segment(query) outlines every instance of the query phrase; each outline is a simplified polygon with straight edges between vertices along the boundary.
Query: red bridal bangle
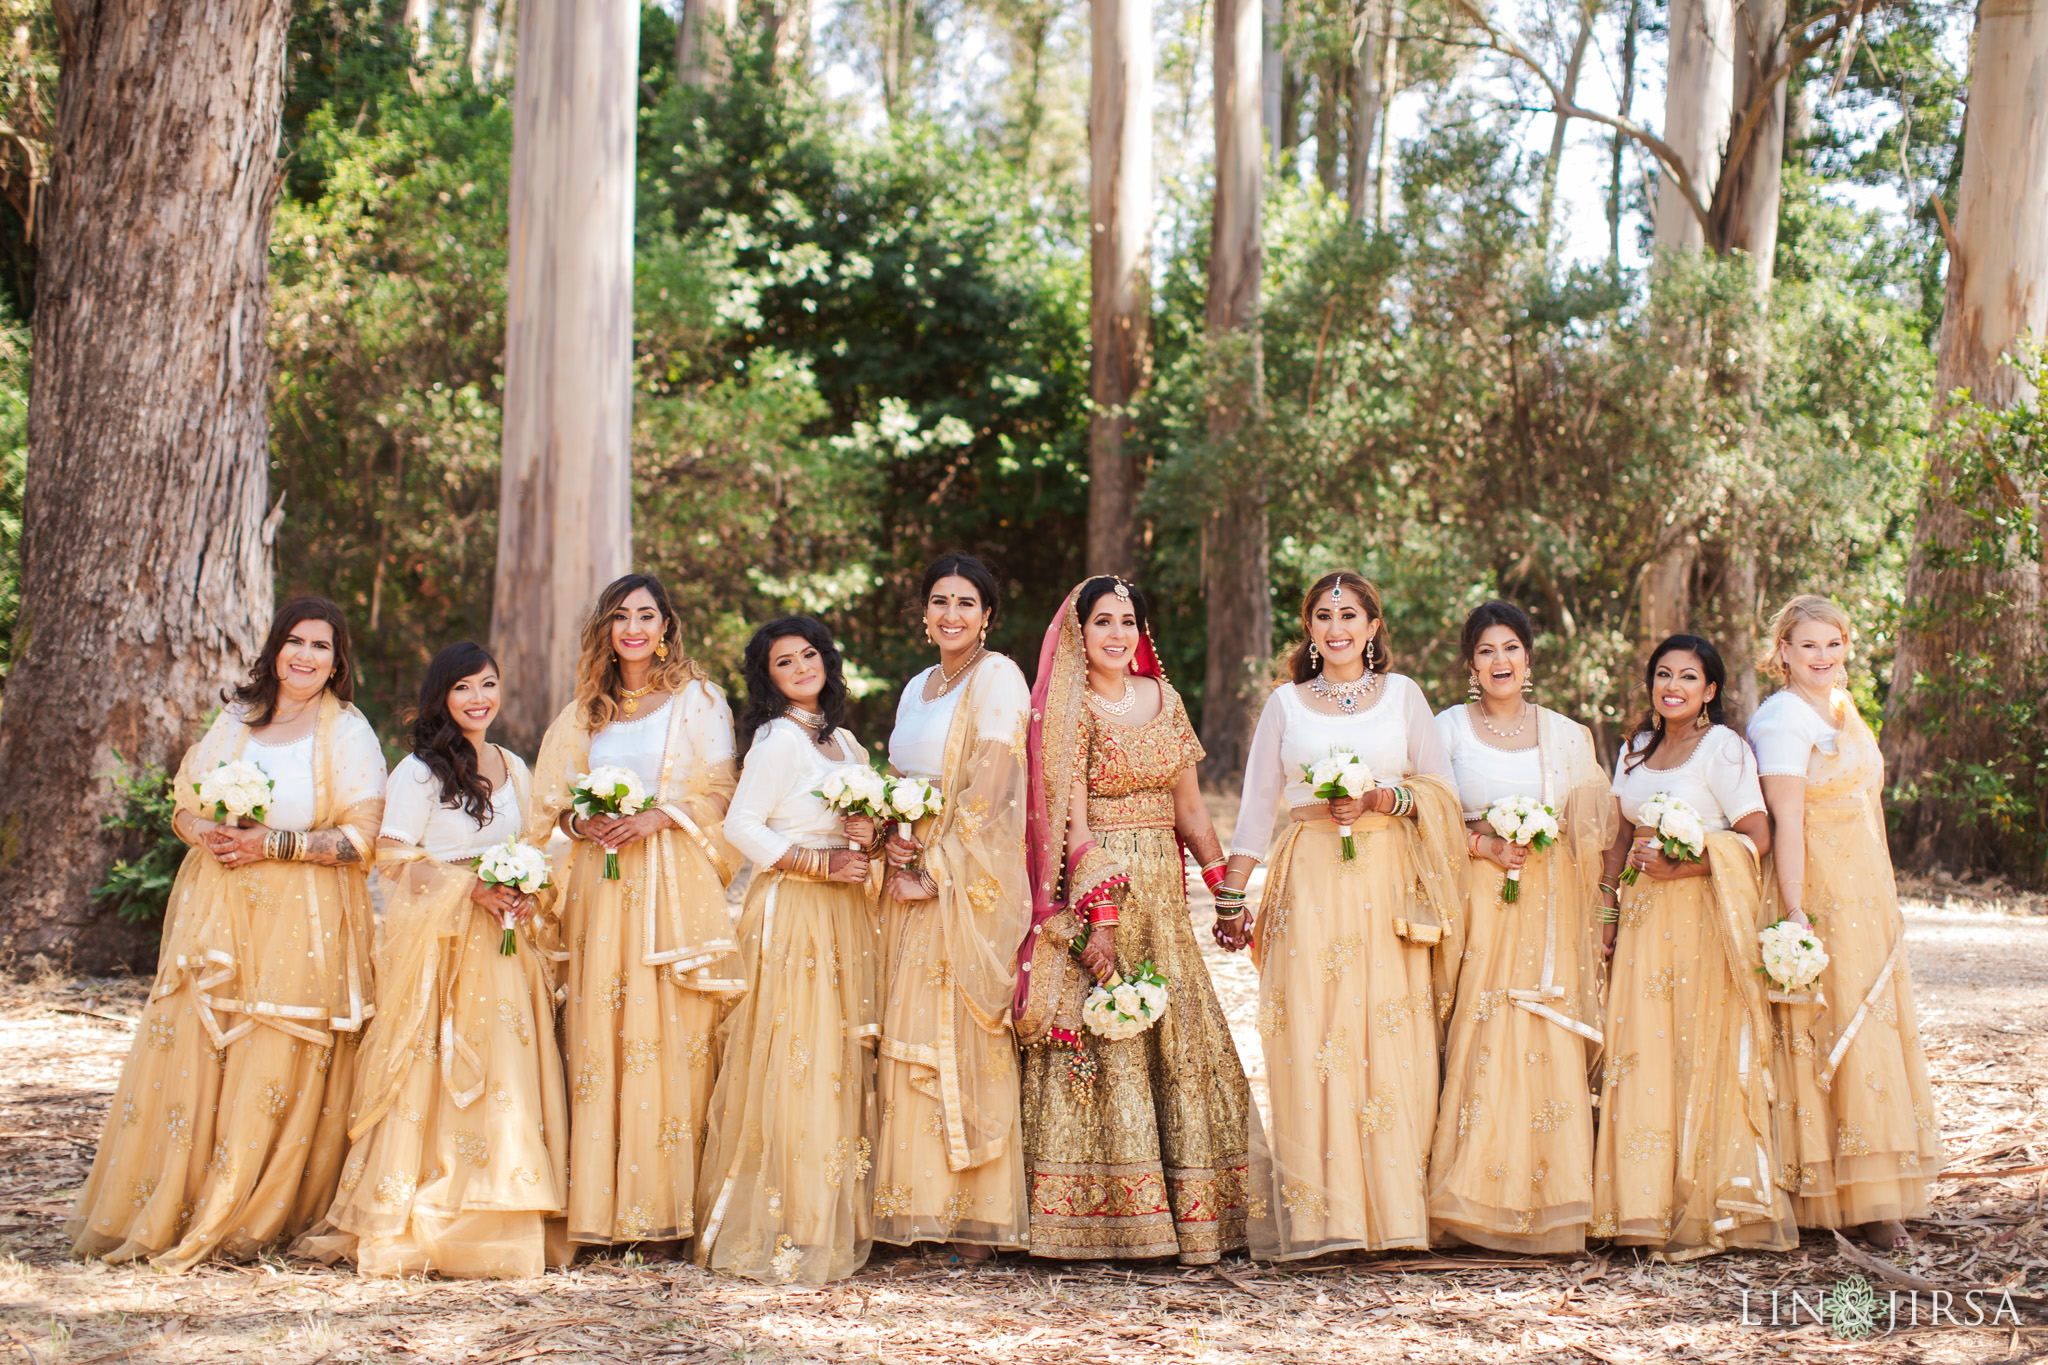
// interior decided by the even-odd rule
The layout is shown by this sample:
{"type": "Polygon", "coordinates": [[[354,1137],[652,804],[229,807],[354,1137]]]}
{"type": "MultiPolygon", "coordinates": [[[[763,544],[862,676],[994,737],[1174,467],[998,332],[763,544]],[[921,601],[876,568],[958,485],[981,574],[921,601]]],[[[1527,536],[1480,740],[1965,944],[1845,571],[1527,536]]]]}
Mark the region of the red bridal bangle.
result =
{"type": "Polygon", "coordinates": [[[1225,863],[1220,862],[1203,868],[1201,873],[1202,879],[1209,890],[1213,893],[1224,883],[1227,875],[1227,867],[1225,863]]]}

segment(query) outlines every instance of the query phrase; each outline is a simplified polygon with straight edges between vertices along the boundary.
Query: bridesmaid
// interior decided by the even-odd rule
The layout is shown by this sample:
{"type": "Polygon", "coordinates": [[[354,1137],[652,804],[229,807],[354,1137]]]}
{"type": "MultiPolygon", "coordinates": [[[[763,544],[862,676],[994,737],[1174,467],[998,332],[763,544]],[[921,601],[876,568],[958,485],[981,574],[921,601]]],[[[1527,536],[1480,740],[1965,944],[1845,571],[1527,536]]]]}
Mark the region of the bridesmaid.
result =
{"type": "Polygon", "coordinates": [[[94,1163],[65,1232],[77,1253],[119,1262],[145,1257],[165,1270],[184,1271],[213,1256],[242,1260],[302,1231],[329,1206],[341,1171],[358,1033],[371,1013],[369,859],[384,803],[384,761],[375,733],[353,705],[348,629],[338,606],[323,597],[301,597],[279,609],[247,680],[222,697],[226,704],[203,738],[186,753],[174,784],[174,830],[189,846],[166,909],[160,964],[94,1163]],[[262,820],[217,823],[201,808],[194,785],[219,765],[237,760],[255,763],[274,783],[262,820]]]}
{"type": "Polygon", "coordinates": [[[1464,625],[1460,651],[1471,678],[1471,701],[1438,714],[1435,723],[1453,767],[1468,832],[1466,949],[1445,1050],[1445,1077],[1430,1164],[1431,1236],[1500,1250],[1536,1254],[1581,1251],[1591,1213],[1594,1114],[1588,1102],[1589,1077],[1601,1043],[1597,888],[1601,859],[1618,828],[1616,804],[1587,728],[1525,698],[1532,685],[1533,628],[1525,612],[1495,600],[1475,609],[1464,625]],[[1560,838],[1541,852],[1496,835],[1484,817],[1489,807],[1504,797],[1535,798],[1559,814],[1560,838]],[[1517,901],[1502,899],[1509,872],[1519,874],[1517,901]]]}
{"type": "Polygon", "coordinates": [[[1815,595],[1790,600],[1774,620],[1767,670],[1786,686],[1764,702],[1748,726],[1774,828],[1775,889],[1785,917],[1814,924],[1831,958],[1818,985],[1825,1006],[1778,1002],[1774,1066],[1779,1082],[1782,1179],[1801,1227],[1859,1227],[1863,1238],[1885,1253],[1912,1245],[1901,1219],[1927,1216],[1930,1182],[1940,1169],[1939,1126],[1920,1037],[1882,811],[1883,766],[1876,741],[1843,688],[1851,634],[1848,616],[1836,603],[1815,595]]]}
{"type": "Polygon", "coordinates": [[[735,868],[719,830],[736,780],[731,714],[724,695],[682,651],[678,622],[660,581],[631,573],[605,587],[584,627],[575,698],[551,724],[542,744],[527,829],[528,842],[543,844],[557,828],[573,841],[554,873],[562,891],[560,932],[568,950],[561,1029],[571,1098],[567,1230],[572,1243],[669,1242],[691,1236],[700,1137],[715,1075],[714,1033],[726,1003],[745,987],[724,893],[735,868]],[[635,816],[578,816],[572,804],[571,784],[599,766],[627,767],[639,775],[649,799],[635,816]],[[602,876],[607,849],[619,851],[620,878],[602,876]]]}
{"type": "Polygon", "coordinates": [[[726,824],[727,835],[756,867],[738,929],[749,988],[719,1032],[725,1058],[711,1105],[698,1198],[697,1264],[767,1283],[821,1283],[853,1274],[866,1262],[873,1237],[868,1195],[874,1127],[871,1051],[879,1033],[875,920],[866,884],[874,821],[837,816],[815,793],[835,767],[867,764],[868,755],[845,727],[847,692],[840,653],[826,628],[809,617],[788,617],[758,628],[744,652],[749,699],[739,730],[750,746],[726,824]]]}
{"type": "Polygon", "coordinates": [[[1413,680],[1390,672],[1380,593],[1360,575],[1343,570],[1321,577],[1301,599],[1302,638],[1289,661],[1290,680],[1269,694],[1253,738],[1228,868],[1219,895],[1219,940],[1232,949],[1250,939],[1260,975],[1259,1027],[1266,1053],[1273,1120],[1271,1190],[1276,1216],[1251,1251],[1260,1259],[1293,1260],[1349,1249],[1374,1250],[1428,1246],[1427,1159],[1437,1113],[1439,1016],[1449,1008],[1461,937],[1462,828],[1449,763],[1426,701],[1413,680]],[[1327,802],[1317,799],[1302,770],[1339,751],[1359,755],[1376,784],[1360,797],[1327,802]],[[1256,927],[1248,936],[1228,913],[1261,859],[1271,866],[1256,927]],[[1356,858],[1342,858],[1341,825],[1354,829],[1356,858]],[[1292,820],[1276,842],[1269,835],[1284,804],[1292,820]]]}
{"type": "Polygon", "coordinates": [[[380,1011],[365,1034],[350,1121],[351,1152],[322,1234],[301,1239],[298,1250],[330,1261],[346,1256],[367,1276],[430,1272],[460,1278],[533,1276],[571,1259],[560,1215],[566,1200],[568,1127],[561,1057],[554,1038],[553,936],[535,925],[535,896],[480,881],[473,870],[480,855],[519,837],[532,783],[522,760],[486,738],[500,707],[501,684],[495,660],[482,646],[466,641],[441,650],[428,666],[412,731],[412,752],[391,772],[376,863],[386,890],[384,947],[379,955],[380,1011]],[[500,953],[504,922],[519,924],[516,952],[500,953]]]}
{"type": "Polygon", "coordinates": [[[1619,757],[1614,784],[1624,822],[1604,861],[1603,900],[1612,895],[1625,863],[1642,878],[1619,895],[1618,920],[1603,927],[1603,949],[1612,955],[1602,1033],[1606,1044],[1590,1235],[1651,1248],[1658,1260],[1686,1261],[1735,1247],[1786,1251],[1799,1241],[1789,1201],[1776,1184],[1770,1109],[1773,1088],[1765,1060],[1772,1031],[1756,943],[1763,912],[1758,856],[1771,848],[1769,825],[1750,747],[1724,721],[1725,666],[1712,644],[1684,633],[1661,642],[1644,669],[1651,707],[1619,757]],[[1668,793],[1696,811],[1706,832],[1704,859],[1673,861],[1637,818],[1647,800],[1668,793]]]}
{"type": "Polygon", "coordinates": [[[1188,1265],[1210,1264],[1246,1245],[1253,1145],[1263,1141],[1247,1080],[1188,919],[1182,843],[1206,866],[1220,868],[1223,855],[1195,776],[1202,752],[1178,695],[1161,675],[1138,590],[1120,578],[1098,575],[1070,592],[1046,633],[1031,701],[1028,843],[1034,902],[1032,931],[1022,945],[1016,1011],[1025,1052],[1023,1092],[1031,1254],[1062,1259],[1139,1259],[1171,1255],[1188,1265]],[[1085,1030],[1079,1012],[1093,983],[1150,960],[1167,979],[1171,1005],[1163,1017],[1138,1036],[1110,1041],[1085,1030]]]}
{"type": "Polygon", "coordinates": [[[883,898],[884,997],[878,1083],[882,1130],[875,1170],[875,1237],[899,1245],[950,1239],[962,1259],[984,1260],[993,1248],[1023,1248],[1028,1242],[1018,1078],[1009,1009],[1016,985],[1016,949],[1030,920],[1029,882],[1024,867],[1024,816],[1028,777],[1023,735],[1030,691],[1015,663],[984,646],[998,603],[997,584],[985,565],[971,556],[949,553],[927,567],[921,586],[926,634],[939,650],[939,662],[913,678],[902,693],[888,753],[895,772],[932,781],[946,795],[946,808],[906,838],[900,824],[890,841],[888,859],[896,869],[883,898]]]}

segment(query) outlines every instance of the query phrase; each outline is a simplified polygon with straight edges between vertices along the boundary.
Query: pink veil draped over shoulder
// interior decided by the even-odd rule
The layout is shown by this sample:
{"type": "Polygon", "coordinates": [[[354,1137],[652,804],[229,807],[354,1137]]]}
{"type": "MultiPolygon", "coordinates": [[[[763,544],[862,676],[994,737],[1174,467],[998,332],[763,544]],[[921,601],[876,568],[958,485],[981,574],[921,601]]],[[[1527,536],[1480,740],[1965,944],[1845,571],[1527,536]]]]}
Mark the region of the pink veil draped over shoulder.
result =
{"type": "MultiPolygon", "coordinates": [[[[1066,910],[1064,875],[1066,870],[1069,803],[1074,782],[1085,777],[1085,739],[1087,671],[1078,601],[1083,590],[1099,576],[1092,576],[1070,589],[1044,635],[1032,691],[1026,744],[1029,764],[1026,867],[1031,883],[1032,914],[1029,930],[1019,949],[1019,973],[1013,1009],[1020,1042],[1028,1046],[1043,1036],[1054,1002],[1054,988],[1033,993],[1033,962],[1045,924],[1066,910]]],[[[1133,675],[1160,679],[1163,674],[1148,630],[1133,656],[1133,675]]]]}

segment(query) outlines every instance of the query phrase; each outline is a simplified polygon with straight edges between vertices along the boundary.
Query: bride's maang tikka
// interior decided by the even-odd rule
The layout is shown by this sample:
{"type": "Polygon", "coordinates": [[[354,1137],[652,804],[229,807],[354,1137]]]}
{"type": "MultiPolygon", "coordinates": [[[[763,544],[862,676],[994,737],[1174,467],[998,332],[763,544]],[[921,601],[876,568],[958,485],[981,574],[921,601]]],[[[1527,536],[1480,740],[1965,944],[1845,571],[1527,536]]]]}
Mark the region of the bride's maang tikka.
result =
{"type": "Polygon", "coordinates": [[[1330,591],[1330,601],[1333,606],[1343,604],[1343,584],[1340,578],[1332,587],[1330,591]]]}
{"type": "Polygon", "coordinates": [[[1127,602],[1131,600],[1132,594],[1129,584],[1119,577],[1114,579],[1113,592],[1121,599],[1127,602]]]}

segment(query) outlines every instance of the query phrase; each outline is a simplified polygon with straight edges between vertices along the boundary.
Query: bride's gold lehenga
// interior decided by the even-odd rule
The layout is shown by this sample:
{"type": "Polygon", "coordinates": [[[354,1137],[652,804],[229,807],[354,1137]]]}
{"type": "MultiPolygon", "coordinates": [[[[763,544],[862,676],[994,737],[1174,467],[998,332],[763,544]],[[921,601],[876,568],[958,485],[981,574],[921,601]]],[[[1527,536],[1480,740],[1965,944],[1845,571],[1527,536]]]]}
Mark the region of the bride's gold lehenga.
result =
{"type": "MultiPolygon", "coordinates": [[[[560,1025],[570,1106],[567,1220],[570,1242],[585,1244],[681,1239],[694,1233],[693,1200],[708,1104],[717,1074],[714,1035],[728,1003],[746,987],[725,895],[734,859],[719,830],[736,781],[734,760],[688,761],[704,744],[688,734],[687,689],[668,700],[664,719],[644,718],[640,723],[666,725],[660,778],[649,806],[667,812],[674,824],[618,852],[619,879],[603,878],[604,853],[596,843],[576,839],[556,863],[562,942],[567,951],[560,1025]]],[[[589,770],[591,740],[580,704],[572,702],[549,727],[537,764],[527,840],[544,843],[571,802],[570,784],[589,770]]]]}
{"type": "MultiPolygon", "coordinates": [[[[1845,698],[1835,754],[1814,753],[1807,779],[1803,819],[1806,859],[1804,906],[1829,955],[1816,1002],[1772,990],[1781,1186],[1794,1196],[1795,1220],[1803,1227],[1835,1228],[1926,1216],[1930,1184],[1943,1164],[1938,1119],[1920,1035],[1881,803],[1883,760],[1872,732],[1845,698]]],[[[1765,876],[1774,901],[1766,919],[1778,919],[1775,875],[1765,876]]]]}
{"type": "MultiPolygon", "coordinates": [[[[358,1032],[372,1012],[367,862],[381,821],[384,787],[383,756],[364,717],[329,693],[321,696],[312,743],[312,830],[341,830],[361,861],[340,867],[268,860],[230,871],[196,845],[186,856],[168,902],[159,965],[92,1169],[65,1232],[76,1252],[118,1262],[146,1257],[165,1270],[183,1271],[214,1255],[242,1260],[304,1228],[328,1208],[340,1173],[358,1032]]],[[[181,764],[173,787],[181,820],[201,815],[193,785],[216,765],[243,757],[250,729],[226,709],[181,764]]]]}
{"type": "Polygon", "coordinates": [[[1167,980],[1171,1006],[1160,1021],[1136,1037],[1110,1042],[1084,1030],[1079,1011],[1092,982],[1069,948],[1084,926],[1066,903],[1040,918],[1022,964],[1020,1039],[1025,1045],[1023,1096],[1032,1255],[1072,1259],[1176,1257],[1184,1264],[1208,1264],[1246,1246],[1252,1141],[1258,1122],[1245,1073],[1190,925],[1173,796],[1176,779],[1203,756],[1177,693],[1161,679],[1162,711],[1144,726],[1128,727],[1099,719],[1084,705],[1078,621],[1070,594],[1046,699],[1034,694],[1033,821],[1057,825],[1057,833],[1033,842],[1055,852],[1043,860],[1034,846],[1033,876],[1044,882],[1041,862],[1066,861],[1065,811],[1075,772],[1087,777],[1089,827],[1107,864],[1120,864],[1130,883],[1118,896],[1117,960],[1126,971],[1150,959],[1167,980]]]}

